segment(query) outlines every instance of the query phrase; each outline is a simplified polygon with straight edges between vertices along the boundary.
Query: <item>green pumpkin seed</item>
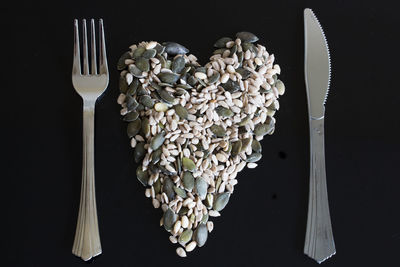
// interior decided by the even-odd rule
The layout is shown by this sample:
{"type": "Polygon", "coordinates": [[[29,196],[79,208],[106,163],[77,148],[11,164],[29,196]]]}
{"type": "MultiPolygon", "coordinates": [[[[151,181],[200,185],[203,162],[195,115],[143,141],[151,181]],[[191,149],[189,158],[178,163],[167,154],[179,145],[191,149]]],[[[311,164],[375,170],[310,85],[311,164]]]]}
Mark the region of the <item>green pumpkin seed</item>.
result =
{"type": "Polygon", "coordinates": [[[225,130],[222,126],[214,124],[210,127],[211,132],[217,137],[224,137],[226,135],[226,131],[225,130]]]}
{"type": "Polygon", "coordinates": [[[244,42],[240,45],[242,45],[242,48],[244,52],[250,49],[251,50],[253,45],[251,43],[247,42],[244,42]]]}
{"type": "Polygon", "coordinates": [[[228,37],[221,37],[223,38],[218,39],[214,45],[214,47],[218,48],[222,48],[225,47],[227,42],[232,41],[232,39],[228,37]]]}
{"type": "Polygon", "coordinates": [[[169,92],[164,89],[159,89],[161,90],[157,90],[158,95],[160,96],[163,101],[169,104],[173,104],[173,103],[175,99],[169,92]]]}
{"type": "Polygon", "coordinates": [[[167,64],[167,60],[162,56],[161,55],[157,55],[157,59],[161,60],[160,61],[161,67],[164,68],[165,68],[167,64]]]}
{"type": "Polygon", "coordinates": [[[161,171],[158,164],[154,164],[150,163],[149,166],[149,170],[151,174],[156,174],[160,172],[161,171]]]}
{"type": "Polygon", "coordinates": [[[137,95],[138,96],[147,95],[150,93],[141,85],[139,85],[139,86],[136,93],[137,95]]]}
{"type": "Polygon", "coordinates": [[[237,52],[237,48],[238,48],[236,44],[232,46],[230,50],[230,54],[229,57],[231,57],[237,52]]]}
{"type": "Polygon", "coordinates": [[[194,222],[196,218],[194,214],[195,213],[192,213],[189,218],[189,220],[191,223],[195,223],[194,222]]]}
{"type": "Polygon", "coordinates": [[[244,138],[246,139],[242,139],[242,146],[241,151],[246,151],[249,145],[250,146],[251,146],[252,138],[244,138]]]}
{"type": "Polygon", "coordinates": [[[186,215],[189,209],[187,208],[189,207],[182,207],[179,211],[178,213],[180,217],[181,216],[186,215]]]}
{"type": "Polygon", "coordinates": [[[188,90],[192,88],[194,88],[188,84],[178,84],[177,87],[185,90],[185,94],[187,89],[188,90]]]}
{"type": "Polygon", "coordinates": [[[223,54],[226,49],[227,48],[222,48],[215,50],[213,53],[213,55],[219,54],[223,54]]]}
{"type": "Polygon", "coordinates": [[[149,119],[145,117],[142,120],[141,128],[142,132],[145,137],[149,136],[150,132],[150,128],[149,119]]]}
{"type": "Polygon", "coordinates": [[[213,204],[213,194],[209,193],[208,193],[205,200],[205,204],[207,208],[211,208],[213,204]]]}
{"type": "Polygon", "coordinates": [[[135,94],[139,86],[140,82],[138,78],[134,78],[132,82],[129,86],[127,92],[127,94],[131,95],[131,96],[135,94]]]}
{"type": "Polygon", "coordinates": [[[174,183],[169,177],[168,177],[164,179],[163,187],[163,191],[165,192],[168,197],[169,201],[171,201],[175,198],[174,183]]]}
{"type": "Polygon", "coordinates": [[[184,245],[192,239],[193,231],[190,229],[186,229],[188,230],[183,231],[181,235],[179,237],[178,242],[182,245],[184,245]]]}
{"type": "Polygon", "coordinates": [[[248,79],[250,77],[251,73],[249,70],[245,69],[240,67],[241,68],[237,68],[236,71],[237,72],[242,76],[242,80],[248,79]]]}
{"type": "Polygon", "coordinates": [[[242,126],[241,125],[238,129],[238,133],[241,134],[248,132],[247,131],[246,127],[242,126]]]}
{"type": "Polygon", "coordinates": [[[229,79],[227,82],[221,85],[225,90],[231,93],[232,93],[236,92],[240,90],[240,86],[238,82],[236,81],[232,81],[234,80],[229,79]]]}
{"type": "Polygon", "coordinates": [[[160,148],[152,152],[152,155],[151,159],[152,157],[151,163],[153,164],[157,164],[160,160],[162,152],[162,149],[160,148]]]}
{"type": "Polygon", "coordinates": [[[142,78],[144,77],[141,70],[136,66],[136,65],[133,64],[129,65],[129,71],[134,77],[138,78],[142,78]]]}
{"type": "Polygon", "coordinates": [[[251,163],[259,161],[261,159],[262,155],[261,153],[252,153],[251,155],[247,156],[246,162],[250,162],[251,163]]]}
{"type": "Polygon", "coordinates": [[[142,55],[140,55],[144,58],[148,59],[152,58],[156,55],[157,51],[154,49],[149,49],[145,51],[144,51],[142,55]]]}
{"type": "Polygon", "coordinates": [[[162,87],[158,85],[158,84],[153,81],[150,83],[150,85],[151,87],[156,90],[162,89],[162,87]]]}
{"type": "Polygon", "coordinates": [[[131,95],[126,95],[125,101],[126,107],[128,111],[129,112],[134,110],[137,109],[137,108],[139,104],[136,100],[136,99],[130,96],[131,95]]]}
{"type": "Polygon", "coordinates": [[[154,105],[154,101],[151,97],[147,95],[142,95],[144,96],[140,96],[139,101],[142,104],[146,107],[149,108],[153,108],[154,105]]]}
{"type": "Polygon", "coordinates": [[[167,60],[167,62],[165,68],[170,69],[171,69],[172,60],[171,62],[171,60],[167,60]]]}
{"type": "Polygon", "coordinates": [[[204,67],[197,67],[195,70],[195,72],[198,72],[206,74],[206,68],[204,67]]]}
{"type": "Polygon", "coordinates": [[[136,60],[138,58],[142,56],[142,55],[146,50],[146,48],[144,47],[139,47],[133,51],[133,53],[132,58],[136,60]]]}
{"type": "Polygon", "coordinates": [[[251,120],[251,116],[249,115],[248,115],[240,121],[239,126],[243,126],[247,125],[250,121],[251,120]]]}
{"type": "Polygon", "coordinates": [[[147,186],[148,182],[148,177],[149,179],[148,173],[149,172],[145,171],[142,170],[142,166],[139,166],[136,170],[136,174],[137,178],[142,184],[143,186],[147,186]]]}
{"type": "Polygon", "coordinates": [[[244,57],[244,53],[242,52],[238,52],[237,54],[238,58],[238,62],[241,67],[244,57]]]}
{"type": "Polygon", "coordinates": [[[182,164],[185,170],[192,171],[194,171],[196,169],[196,165],[194,163],[190,158],[184,157],[182,159],[182,164]]]}
{"type": "Polygon", "coordinates": [[[202,220],[200,222],[204,224],[206,224],[209,218],[209,214],[207,212],[204,216],[203,214],[202,220]]]}
{"type": "Polygon", "coordinates": [[[136,120],[129,123],[127,127],[127,135],[131,138],[135,136],[139,133],[141,126],[141,121],[140,119],[136,119],[136,120]]]}
{"type": "Polygon", "coordinates": [[[144,147],[144,142],[138,142],[136,146],[135,145],[134,154],[134,159],[136,163],[138,163],[144,158],[146,151],[144,147]]]}
{"type": "Polygon", "coordinates": [[[149,60],[143,57],[141,57],[137,59],[135,63],[136,67],[143,72],[147,72],[151,69],[150,68],[149,60]]]}
{"type": "Polygon", "coordinates": [[[135,121],[138,118],[139,114],[138,112],[134,111],[133,111],[129,113],[124,116],[123,120],[129,122],[135,121]]]}
{"type": "Polygon", "coordinates": [[[165,49],[165,47],[159,44],[157,44],[155,48],[154,48],[158,54],[160,54],[164,53],[165,49]]]}
{"type": "Polygon", "coordinates": [[[188,112],[186,108],[179,104],[177,105],[175,105],[174,108],[176,113],[182,120],[186,120],[188,116],[188,112]]]}
{"type": "Polygon", "coordinates": [[[158,85],[161,87],[174,87],[172,84],[168,83],[160,82],[158,85]]]}
{"type": "Polygon", "coordinates": [[[242,142],[243,141],[239,140],[235,142],[234,142],[232,146],[232,150],[231,153],[233,157],[237,156],[241,151],[242,146],[242,142]]]}
{"type": "Polygon", "coordinates": [[[220,116],[224,117],[224,118],[233,116],[234,114],[234,112],[229,109],[222,106],[219,106],[215,108],[216,113],[220,116]]]}
{"type": "Polygon", "coordinates": [[[191,76],[187,79],[187,83],[191,86],[193,87],[198,83],[198,79],[193,76],[191,76]]]}
{"type": "Polygon", "coordinates": [[[196,178],[195,185],[196,191],[202,201],[203,200],[206,198],[208,186],[207,182],[203,179],[203,178],[200,177],[196,178]]]}
{"type": "Polygon", "coordinates": [[[220,79],[220,75],[219,72],[215,72],[214,74],[209,77],[208,78],[208,84],[212,84],[216,82],[220,79]]]}
{"type": "Polygon", "coordinates": [[[254,43],[255,42],[259,40],[259,38],[252,33],[248,32],[244,32],[244,31],[242,32],[238,32],[236,35],[236,37],[240,39],[244,42],[254,43]]]}
{"type": "Polygon", "coordinates": [[[230,154],[232,149],[232,145],[230,141],[228,147],[228,149],[226,151],[227,154],[229,155],[230,154]]]}
{"type": "Polygon", "coordinates": [[[158,78],[163,82],[170,84],[173,84],[177,82],[180,76],[174,73],[164,72],[158,74],[158,78]]]}
{"type": "Polygon", "coordinates": [[[186,190],[191,191],[193,189],[194,185],[194,178],[191,172],[184,172],[183,175],[182,181],[183,185],[186,190]]]}
{"type": "Polygon", "coordinates": [[[163,222],[164,228],[168,231],[170,231],[172,228],[178,217],[169,207],[164,214],[163,218],[163,222]]]}
{"type": "Polygon", "coordinates": [[[252,145],[252,150],[257,153],[261,153],[262,149],[262,147],[259,141],[255,139],[253,139],[252,143],[251,147],[252,145]]]}
{"type": "Polygon", "coordinates": [[[155,136],[153,137],[151,141],[150,146],[153,150],[156,150],[164,143],[165,139],[164,132],[161,132],[159,133],[155,136]]]}
{"type": "Polygon", "coordinates": [[[218,194],[214,201],[213,208],[214,210],[219,211],[223,210],[229,201],[230,195],[230,193],[228,192],[223,192],[225,193],[218,194]]]}
{"type": "Polygon", "coordinates": [[[178,175],[180,175],[182,171],[182,162],[180,157],[178,157],[176,161],[176,168],[178,175]]]}
{"type": "Polygon", "coordinates": [[[119,81],[119,88],[120,92],[126,94],[127,90],[128,90],[128,86],[125,76],[121,77],[123,76],[120,76],[119,81]]]}
{"type": "Polygon", "coordinates": [[[161,189],[161,183],[160,179],[157,179],[157,180],[153,185],[155,193],[156,194],[160,193],[161,189]]]}
{"type": "Polygon", "coordinates": [[[202,247],[206,243],[208,236],[208,231],[206,226],[204,223],[200,223],[194,233],[193,239],[196,241],[198,247],[202,247]]]}
{"type": "Polygon", "coordinates": [[[263,136],[270,133],[274,130],[274,125],[271,121],[270,123],[259,124],[255,126],[254,133],[257,136],[263,136]]]}
{"type": "Polygon", "coordinates": [[[219,177],[216,182],[215,189],[216,187],[216,192],[218,190],[220,185],[221,185],[222,181],[222,177],[219,177]]]}
{"type": "Polygon", "coordinates": [[[164,42],[165,48],[165,52],[166,52],[170,55],[174,56],[180,54],[185,54],[189,52],[189,50],[185,47],[177,43],[173,42],[166,42],[165,44],[164,42]]]}
{"type": "Polygon", "coordinates": [[[185,67],[185,59],[181,56],[179,56],[174,59],[171,65],[171,70],[175,73],[181,73],[182,71],[185,67]]]}
{"type": "Polygon", "coordinates": [[[130,52],[125,52],[119,59],[117,65],[117,70],[121,71],[121,70],[125,69],[126,66],[125,61],[126,59],[130,59],[131,57],[131,56],[130,52]]]}
{"type": "Polygon", "coordinates": [[[184,189],[182,189],[178,187],[174,186],[174,190],[177,195],[185,199],[187,196],[187,195],[184,189]]]}
{"type": "Polygon", "coordinates": [[[142,111],[144,111],[145,107],[141,104],[139,104],[136,110],[139,112],[142,111]]]}

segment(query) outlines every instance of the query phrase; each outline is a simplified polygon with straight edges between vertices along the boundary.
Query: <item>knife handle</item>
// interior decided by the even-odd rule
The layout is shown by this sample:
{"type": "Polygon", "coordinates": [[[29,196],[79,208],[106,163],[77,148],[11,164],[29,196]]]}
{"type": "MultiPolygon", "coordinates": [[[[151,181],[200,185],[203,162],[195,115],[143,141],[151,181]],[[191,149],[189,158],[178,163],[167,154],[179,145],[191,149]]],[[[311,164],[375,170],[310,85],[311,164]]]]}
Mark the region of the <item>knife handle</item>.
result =
{"type": "Polygon", "coordinates": [[[315,260],[319,263],[322,262],[336,253],[332,230],[328,200],[326,178],[324,142],[324,119],[323,117],[319,119],[310,118],[310,178],[308,214],[307,227],[305,241],[304,253],[315,260]]]}

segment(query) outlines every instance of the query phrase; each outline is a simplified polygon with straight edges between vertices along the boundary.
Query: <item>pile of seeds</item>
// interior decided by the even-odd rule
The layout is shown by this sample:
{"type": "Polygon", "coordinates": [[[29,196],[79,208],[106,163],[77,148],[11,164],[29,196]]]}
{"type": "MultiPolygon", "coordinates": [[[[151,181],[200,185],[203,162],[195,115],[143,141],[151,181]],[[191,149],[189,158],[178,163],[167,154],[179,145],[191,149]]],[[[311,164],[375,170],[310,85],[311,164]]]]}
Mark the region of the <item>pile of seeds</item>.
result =
{"type": "Polygon", "coordinates": [[[214,226],[211,217],[218,217],[227,204],[237,182],[237,174],[246,167],[255,168],[262,156],[260,140],[266,135],[274,133],[275,121],[274,114],[279,108],[278,96],[284,94],[285,86],[277,77],[280,72],[280,66],[274,63],[274,55],[270,55],[262,45],[254,43],[259,40],[254,34],[247,32],[238,32],[235,40],[224,36],[215,43],[216,49],[206,65],[201,67],[195,56],[188,53],[188,49],[179,44],[171,42],[160,44],[153,41],[131,46],[129,51],[122,55],[117,66],[121,73],[119,85],[121,93],[117,102],[122,106],[121,114],[127,123],[127,132],[134,150],[134,159],[139,165],[136,172],[138,180],[146,187],[145,192],[146,197],[151,198],[154,208],[162,208],[164,214],[159,223],[171,234],[170,241],[182,245],[176,251],[178,255],[184,257],[197,246],[202,248],[214,226]]]}

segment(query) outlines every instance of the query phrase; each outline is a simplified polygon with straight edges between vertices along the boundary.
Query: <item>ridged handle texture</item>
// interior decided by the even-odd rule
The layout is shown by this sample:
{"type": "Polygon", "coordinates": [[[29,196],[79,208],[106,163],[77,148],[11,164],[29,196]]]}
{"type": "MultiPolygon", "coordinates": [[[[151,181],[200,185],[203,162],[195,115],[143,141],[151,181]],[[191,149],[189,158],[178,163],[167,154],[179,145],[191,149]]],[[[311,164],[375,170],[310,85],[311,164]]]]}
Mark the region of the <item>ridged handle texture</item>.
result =
{"type": "Polygon", "coordinates": [[[325,162],[324,139],[324,119],[322,118],[317,120],[313,119],[310,119],[310,179],[308,216],[305,242],[304,253],[315,260],[320,263],[327,259],[336,253],[332,230],[328,201],[326,177],[325,162]]]}

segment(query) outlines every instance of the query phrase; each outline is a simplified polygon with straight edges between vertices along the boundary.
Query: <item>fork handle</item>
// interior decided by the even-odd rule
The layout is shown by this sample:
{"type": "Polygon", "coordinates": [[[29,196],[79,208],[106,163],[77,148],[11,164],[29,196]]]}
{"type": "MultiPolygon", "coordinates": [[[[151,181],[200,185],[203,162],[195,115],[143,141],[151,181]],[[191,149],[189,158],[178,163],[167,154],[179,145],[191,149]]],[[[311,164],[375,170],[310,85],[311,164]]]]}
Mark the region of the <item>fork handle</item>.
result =
{"type": "Polygon", "coordinates": [[[315,260],[319,263],[322,262],[336,253],[332,230],[329,208],[327,190],[325,163],[324,140],[324,118],[316,119],[310,118],[310,176],[309,197],[308,216],[305,242],[304,253],[315,260]]]}
{"type": "Polygon", "coordinates": [[[98,227],[97,210],[96,208],[94,172],[94,118],[95,102],[84,101],[83,114],[83,151],[82,174],[82,180],[79,211],[72,253],[86,261],[102,253],[98,227]]]}

